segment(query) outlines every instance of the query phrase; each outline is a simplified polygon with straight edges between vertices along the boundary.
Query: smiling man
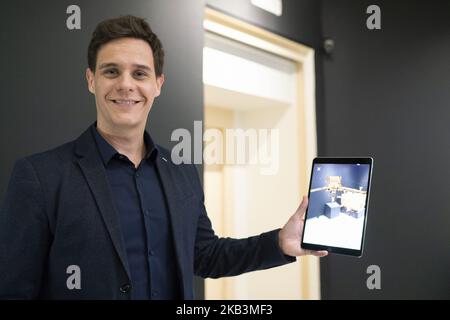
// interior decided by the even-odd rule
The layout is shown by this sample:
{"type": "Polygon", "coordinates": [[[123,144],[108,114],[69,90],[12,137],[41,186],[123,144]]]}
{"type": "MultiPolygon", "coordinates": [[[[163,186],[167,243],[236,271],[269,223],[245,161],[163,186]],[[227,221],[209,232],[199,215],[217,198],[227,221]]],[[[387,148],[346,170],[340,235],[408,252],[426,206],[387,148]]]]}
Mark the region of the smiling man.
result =
{"type": "Polygon", "coordinates": [[[52,150],[20,159],[15,165],[5,199],[0,212],[0,298],[93,299],[193,299],[193,274],[205,277],[224,277],[277,266],[295,261],[295,256],[310,254],[323,256],[328,253],[303,250],[300,246],[303,217],[307,204],[306,198],[282,229],[278,229],[244,239],[219,238],[213,231],[203,203],[204,197],[195,167],[187,164],[176,165],[170,161],[170,152],[155,144],[145,129],[148,115],[155,98],[159,96],[164,82],[163,68],[164,54],[160,41],[143,19],[131,16],[126,16],[101,22],[94,31],[88,50],[88,66],[86,76],[89,90],[95,97],[97,120],[77,139],[52,150]]]}

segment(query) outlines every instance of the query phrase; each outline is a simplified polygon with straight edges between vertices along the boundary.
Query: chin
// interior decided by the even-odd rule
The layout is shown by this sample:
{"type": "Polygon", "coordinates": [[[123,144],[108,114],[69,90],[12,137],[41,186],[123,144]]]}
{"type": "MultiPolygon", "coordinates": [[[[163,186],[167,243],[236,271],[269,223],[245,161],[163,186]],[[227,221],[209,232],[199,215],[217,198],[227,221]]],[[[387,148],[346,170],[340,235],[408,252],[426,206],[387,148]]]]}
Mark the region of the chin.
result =
{"type": "Polygon", "coordinates": [[[133,127],[139,125],[141,121],[135,117],[125,116],[118,116],[120,117],[115,117],[115,119],[111,119],[114,121],[112,121],[114,126],[123,127],[133,127]]]}

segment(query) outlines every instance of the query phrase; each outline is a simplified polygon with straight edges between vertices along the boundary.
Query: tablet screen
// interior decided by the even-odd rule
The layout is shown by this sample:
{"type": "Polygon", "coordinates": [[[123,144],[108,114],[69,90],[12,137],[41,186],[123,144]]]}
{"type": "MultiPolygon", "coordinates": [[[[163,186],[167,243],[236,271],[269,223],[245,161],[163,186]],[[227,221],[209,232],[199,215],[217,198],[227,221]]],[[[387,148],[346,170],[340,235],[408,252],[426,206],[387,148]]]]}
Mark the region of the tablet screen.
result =
{"type": "Polygon", "coordinates": [[[302,246],[313,249],[323,249],[339,253],[361,255],[365,227],[372,162],[371,158],[333,159],[335,163],[330,163],[332,159],[316,158],[313,164],[309,194],[309,203],[305,219],[302,246]]]}

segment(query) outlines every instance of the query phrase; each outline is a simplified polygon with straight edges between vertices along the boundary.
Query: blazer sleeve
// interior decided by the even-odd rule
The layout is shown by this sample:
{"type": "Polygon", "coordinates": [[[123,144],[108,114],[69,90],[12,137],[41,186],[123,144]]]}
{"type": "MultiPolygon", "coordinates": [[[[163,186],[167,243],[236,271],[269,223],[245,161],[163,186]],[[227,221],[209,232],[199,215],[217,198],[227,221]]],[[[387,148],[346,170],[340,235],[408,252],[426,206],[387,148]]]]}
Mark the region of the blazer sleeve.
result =
{"type": "Polygon", "coordinates": [[[48,221],[45,209],[44,192],[32,164],[26,159],[21,159],[15,164],[3,204],[0,210],[0,299],[33,299],[38,298],[45,271],[46,260],[51,240],[48,221]]]}
{"type": "Polygon", "coordinates": [[[238,275],[247,272],[266,269],[282,265],[296,261],[295,257],[284,255],[278,244],[278,234],[280,229],[273,230],[259,235],[242,239],[224,238],[220,238],[215,234],[205,208],[204,203],[204,194],[195,166],[192,165],[193,170],[192,175],[193,180],[196,181],[194,189],[200,201],[200,213],[197,225],[197,230],[195,246],[194,271],[196,275],[206,278],[206,277],[215,278],[238,275]]]}

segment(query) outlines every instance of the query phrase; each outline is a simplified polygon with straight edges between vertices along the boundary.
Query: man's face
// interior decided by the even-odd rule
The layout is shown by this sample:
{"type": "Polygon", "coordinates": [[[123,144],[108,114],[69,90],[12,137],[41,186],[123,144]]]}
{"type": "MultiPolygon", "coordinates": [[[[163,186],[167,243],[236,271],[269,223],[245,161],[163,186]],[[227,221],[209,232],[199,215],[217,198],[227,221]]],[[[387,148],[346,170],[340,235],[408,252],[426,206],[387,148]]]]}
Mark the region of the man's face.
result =
{"type": "Polygon", "coordinates": [[[86,74],[89,91],[95,95],[97,111],[97,125],[110,130],[117,129],[128,129],[138,127],[145,127],[147,117],[155,97],[159,96],[162,85],[164,81],[164,76],[156,77],[152,50],[149,44],[143,40],[131,38],[120,38],[107,43],[100,48],[97,55],[96,69],[94,74],[88,67],[86,74]]]}

